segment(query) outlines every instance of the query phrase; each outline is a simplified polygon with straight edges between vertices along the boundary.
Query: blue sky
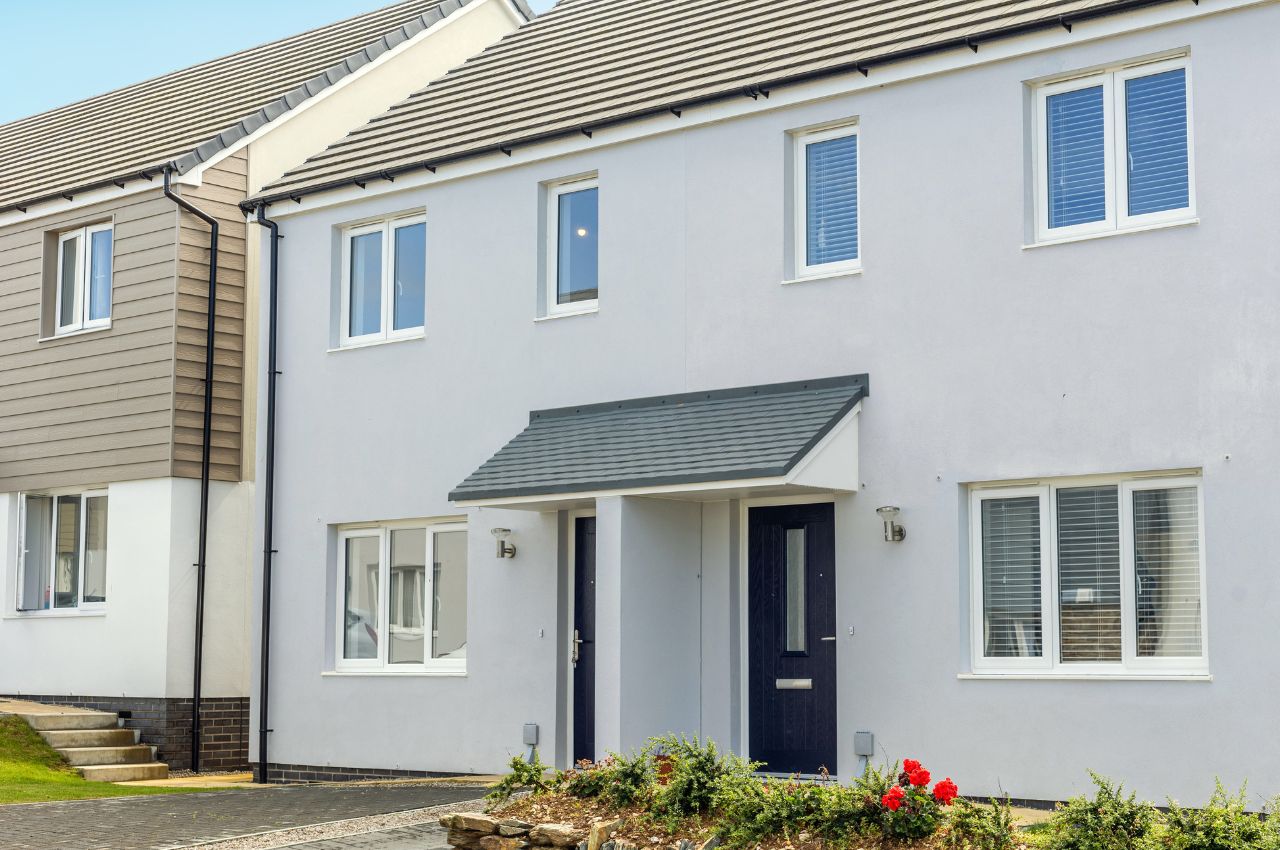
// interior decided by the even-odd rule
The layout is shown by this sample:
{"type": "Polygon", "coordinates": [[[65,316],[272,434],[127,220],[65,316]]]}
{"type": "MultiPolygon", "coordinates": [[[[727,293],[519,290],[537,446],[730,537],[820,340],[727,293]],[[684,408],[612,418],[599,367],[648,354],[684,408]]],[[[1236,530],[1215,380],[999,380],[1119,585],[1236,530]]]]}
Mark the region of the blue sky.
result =
{"type": "MultiPolygon", "coordinates": [[[[208,4],[162,0],[5,0],[4,17],[6,68],[0,88],[0,124],[259,44],[390,4],[394,0],[221,0],[208,4]],[[56,32],[59,49],[50,49],[51,38],[56,32]],[[200,9],[216,10],[213,14],[200,15],[200,9]]],[[[554,0],[529,0],[536,11],[546,11],[554,0]]]]}

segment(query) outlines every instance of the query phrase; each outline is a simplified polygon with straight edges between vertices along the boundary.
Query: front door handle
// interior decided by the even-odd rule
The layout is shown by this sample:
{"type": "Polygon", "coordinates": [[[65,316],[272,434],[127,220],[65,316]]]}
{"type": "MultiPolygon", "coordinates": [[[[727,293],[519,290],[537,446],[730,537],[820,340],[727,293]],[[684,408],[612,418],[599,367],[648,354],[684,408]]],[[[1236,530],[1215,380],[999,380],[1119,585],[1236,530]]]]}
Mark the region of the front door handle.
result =
{"type": "Polygon", "coordinates": [[[834,641],[837,639],[836,636],[826,636],[819,639],[822,641],[834,641]]]}
{"type": "Polygon", "coordinates": [[[580,658],[580,645],[584,642],[580,637],[579,630],[575,628],[573,635],[572,644],[571,661],[574,666],[576,666],[580,658]]]}

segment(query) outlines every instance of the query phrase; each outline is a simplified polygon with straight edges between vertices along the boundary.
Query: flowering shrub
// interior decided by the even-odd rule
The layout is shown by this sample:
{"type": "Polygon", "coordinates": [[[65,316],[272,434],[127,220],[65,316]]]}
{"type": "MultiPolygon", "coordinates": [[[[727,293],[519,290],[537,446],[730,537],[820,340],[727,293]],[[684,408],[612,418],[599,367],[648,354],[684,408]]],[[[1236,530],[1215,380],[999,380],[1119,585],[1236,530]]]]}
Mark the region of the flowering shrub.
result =
{"type": "Polygon", "coordinates": [[[931,793],[928,787],[932,778],[930,773],[917,759],[905,759],[896,784],[880,796],[881,813],[880,826],[884,835],[900,839],[911,840],[929,837],[937,831],[942,819],[944,807],[949,806],[958,794],[958,787],[949,777],[937,783],[931,793]]]}

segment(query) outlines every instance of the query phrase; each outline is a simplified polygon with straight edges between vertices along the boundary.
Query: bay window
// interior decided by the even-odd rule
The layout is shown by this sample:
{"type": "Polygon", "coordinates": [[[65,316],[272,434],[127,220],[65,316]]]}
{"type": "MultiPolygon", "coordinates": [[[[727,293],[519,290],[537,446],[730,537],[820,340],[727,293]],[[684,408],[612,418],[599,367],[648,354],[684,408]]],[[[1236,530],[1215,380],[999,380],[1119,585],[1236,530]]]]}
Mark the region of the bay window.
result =
{"type": "Polygon", "coordinates": [[[106,600],[107,533],[107,496],[104,490],[84,493],[52,495],[27,493],[21,497],[19,531],[18,610],[29,612],[68,610],[93,610],[101,608],[106,600]]]}
{"type": "Polygon", "coordinates": [[[1200,483],[1196,477],[1110,477],[1056,481],[1028,486],[982,486],[971,490],[974,647],[974,672],[1028,672],[1101,674],[1196,673],[1205,671],[1203,559],[1200,483]]]}
{"type": "Polygon", "coordinates": [[[347,528],[339,531],[337,669],[418,672],[465,672],[466,653],[467,536],[465,523],[441,523],[407,522],[347,528]]]}

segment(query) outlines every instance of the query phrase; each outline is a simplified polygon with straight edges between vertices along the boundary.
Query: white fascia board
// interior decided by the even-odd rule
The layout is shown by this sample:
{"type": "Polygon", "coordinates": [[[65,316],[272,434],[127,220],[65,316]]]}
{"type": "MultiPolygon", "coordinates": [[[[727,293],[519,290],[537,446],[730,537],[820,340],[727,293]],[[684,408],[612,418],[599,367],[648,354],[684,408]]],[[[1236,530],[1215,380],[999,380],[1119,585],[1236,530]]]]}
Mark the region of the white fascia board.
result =
{"type": "Polygon", "coordinates": [[[680,117],[664,114],[595,129],[591,137],[575,134],[539,143],[513,146],[510,156],[496,151],[438,165],[438,172],[397,173],[395,183],[369,183],[364,190],[353,185],[304,195],[297,202],[274,201],[272,218],[285,218],[298,214],[394,194],[661,135],[848,95],[862,91],[977,67],[1256,6],[1271,5],[1279,0],[1226,0],[1220,3],[1207,0],[1200,4],[1167,4],[1074,23],[1071,32],[1058,28],[981,43],[977,52],[961,47],[953,50],[871,68],[868,77],[854,71],[804,83],[784,85],[773,90],[767,99],[732,98],[684,108],[680,117]]]}

